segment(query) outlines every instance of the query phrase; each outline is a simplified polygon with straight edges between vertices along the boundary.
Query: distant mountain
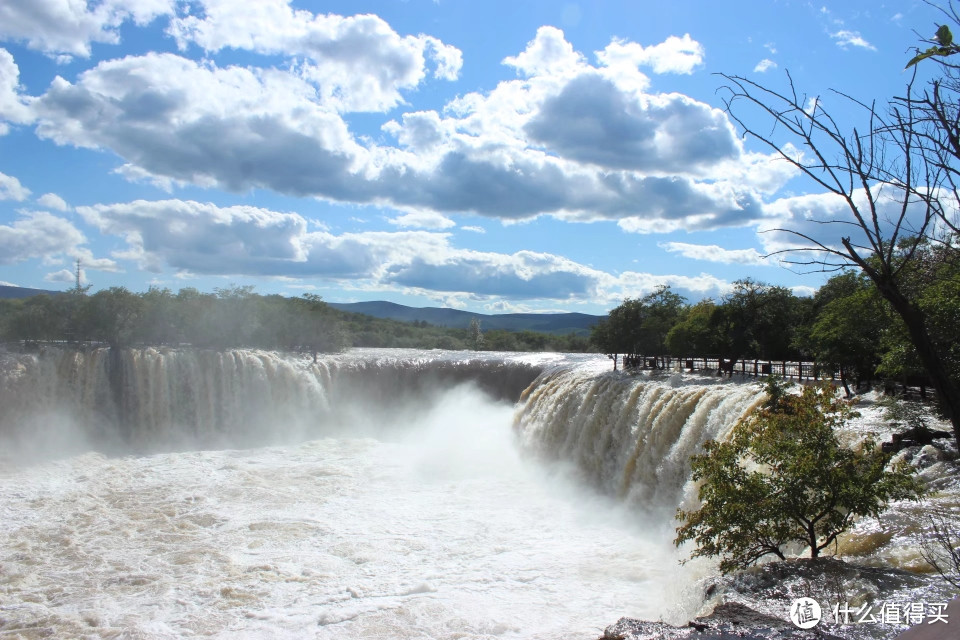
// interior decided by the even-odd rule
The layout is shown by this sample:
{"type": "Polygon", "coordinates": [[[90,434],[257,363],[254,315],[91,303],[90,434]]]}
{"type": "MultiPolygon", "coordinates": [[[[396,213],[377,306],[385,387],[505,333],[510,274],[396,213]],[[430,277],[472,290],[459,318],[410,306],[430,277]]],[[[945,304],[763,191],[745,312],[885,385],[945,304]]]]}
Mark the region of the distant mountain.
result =
{"type": "Polygon", "coordinates": [[[14,286],[0,285],[0,299],[7,299],[24,298],[42,294],[56,295],[62,293],[62,291],[56,291],[19,287],[14,286]]]}
{"type": "Polygon", "coordinates": [[[482,330],[500,329],[515,331],[528,330],[556,334],[566,334],[571,333],[586,334],[592,326],[605,317],[579,313],[542,313],[482,314],[453,309],[432,307],[416,308],[385,301],[372,301],[352,303],[327,303],[330,307],[344,311],[407,322],[424,321],[432,325],[455,328],[468,328],[472,319],[480,319],[482,330]]]}

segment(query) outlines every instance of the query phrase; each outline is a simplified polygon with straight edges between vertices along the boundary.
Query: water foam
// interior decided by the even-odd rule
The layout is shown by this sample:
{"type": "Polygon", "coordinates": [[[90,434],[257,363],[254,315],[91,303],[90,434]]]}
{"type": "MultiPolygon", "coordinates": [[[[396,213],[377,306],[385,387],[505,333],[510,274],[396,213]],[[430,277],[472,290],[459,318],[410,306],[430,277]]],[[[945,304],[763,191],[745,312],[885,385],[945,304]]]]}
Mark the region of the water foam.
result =
{"type": "Polygon", "coordinates": [[[526,391],[519,404],[515,424],[525,446],[547,459],[568,461],[591,483],[607,493],[647,507],[663,507],[672,512],[681,501],[692,499],[692,486],[688,484],[690,456],[700,451],[706,439],[723,439],[741,417],[762,401],[762,393],[755,384],[696,377],[685,380],[676,376],[632,375],[613,372],[598,374],[595,367],[560,367],[546,372],[526,391]]]}
{"type": "Polygon", "coordinates": [[[215,638],[387,637],[392,638],[590,638],[622,614],[652,618],[690,613],[675,606],[681,588],[675,551],[633,512],[594,493],[580,490],[525,459],[514,445],[512,406],[494,402],[470,385],[447,390],[413,421],[396,413],[390,439],[339,435],[298,444],[241,450],[206,450],[111,458],[95,452],[0,474],[0,578],[5,595],[0,632],[22,629],[59,637],[111,637],[174,638],[201,634],[215,638]]]}

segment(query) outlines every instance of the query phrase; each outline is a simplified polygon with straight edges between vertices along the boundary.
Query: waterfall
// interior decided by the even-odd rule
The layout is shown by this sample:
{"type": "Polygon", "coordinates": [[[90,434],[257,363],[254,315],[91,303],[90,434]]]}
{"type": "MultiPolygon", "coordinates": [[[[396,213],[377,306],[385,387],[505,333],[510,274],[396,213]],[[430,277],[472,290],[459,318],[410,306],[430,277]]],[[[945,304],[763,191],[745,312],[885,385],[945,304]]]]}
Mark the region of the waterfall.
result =
{"type": "Polygon", "coordinates": [[[173,635],[320,637],[448,637],[587,637],[618,616],[688,619],[699,603],[695,572],[677,573],[671,513],[690,491],[689,460],[706,438],[723,436],[763,396],[756,386],[706,378],[614,373],[599,355],[360,350],[322,357],[251,350],[216,351],[185,348],[75,349],[47,345],[35,351],[0,351],[0,565],[10,602],[8,628],[39,628],[52,638],[128,632],[149,636],[161,627],[173,635]],[[528,451],[553,462],[541,465],[528,451]]]}
{"type": "Polygon", "coordinates": [[[429,405],[433,396],[462,383],[473,383],[493,399],[513,402],[542,369],[531,358],[410,351],[361,351],[314,360],[308,356],[253,350],[218,351],[195,349],[78,349],[47,347],[36,353],[0,353],[0,432],[12,450],[29,446],[40,454],[51,447],[72,450],[94,448],[113,452],[195,448],[245,447],[331,435],[336,429],[349,428],[357,432],[387,416],[429,405]]]}
{"type": "Polygon", "coordinates": [[[586,481],[609,494],[637,504],[674,508],[682,501],[689,474],[689,459],[708,438],[720,438],[763,397],[757,385],[699,377],[631,375],[606,371],[596,356],[432,352],[412,350],[360,350],[321,358],[256,350],[144,349],[76,349],[49,347],[34,353],[0,352],[0,433],[11,457],[23,451],[41,457],[93,449],[113,453],[246,447],[297,442],[334,435],[389,437],[382,429],[410,426],[455,385],[470,383],[495,400],[515,403],[515,429],[523,448],[549,460],[571,464],[586,481]]]}
{"type": "Polygon", "coordinates": [[[679,374],[665,377],[604,372],[582,367],[559,367],[545,372],[523,393],[516,412],[515,426],[524,447],[547,459],[570,463],[583,478],[604,492],[646,507],[672,509],[693,497],[688,481],[690,473],[689,458],[700,450],[707,439],[723,439],[741,417],[762,401],[763,395],[757,384],[730,382],[702,377],[683,380],[679,374]]]}

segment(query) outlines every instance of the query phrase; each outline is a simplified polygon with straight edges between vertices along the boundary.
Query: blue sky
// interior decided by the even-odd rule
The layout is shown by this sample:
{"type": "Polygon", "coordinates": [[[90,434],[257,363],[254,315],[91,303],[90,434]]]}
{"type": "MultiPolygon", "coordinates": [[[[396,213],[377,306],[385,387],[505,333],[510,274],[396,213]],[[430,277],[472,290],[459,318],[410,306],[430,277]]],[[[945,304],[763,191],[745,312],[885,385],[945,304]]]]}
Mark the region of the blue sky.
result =
{"type": "Polygon", "coordinates": [[[452,306],[481,312],[572,311],[599,313],[665,283],[692,301],[723,295],[733,281],[745,276],[809,293],[824,281],[822,273],[799,273],[764,255],[784,247],[783,235],[763,231],[843,212],[756,140],[744,140],[723,108],[720,72],[744,76],[783,90],[787,70],[802,93],[820,97],[842,124],[864,126],[863,115],[830,88],[869,102],[901,94],[909,76],[901,71],[920,35],[932,35],[942,14],[921,0],[890,3],[769,0],[728,3],[684,0],[575,2],[430,0],[325,2],[274,0],[5,0],[0,7],[0,282],[58,290],[72,285],[74,260],[82,260],[84,280],[99,288],[254,286],[260,293],[316,293],[333,302],[384,299],[416,306],[452,306]]]}

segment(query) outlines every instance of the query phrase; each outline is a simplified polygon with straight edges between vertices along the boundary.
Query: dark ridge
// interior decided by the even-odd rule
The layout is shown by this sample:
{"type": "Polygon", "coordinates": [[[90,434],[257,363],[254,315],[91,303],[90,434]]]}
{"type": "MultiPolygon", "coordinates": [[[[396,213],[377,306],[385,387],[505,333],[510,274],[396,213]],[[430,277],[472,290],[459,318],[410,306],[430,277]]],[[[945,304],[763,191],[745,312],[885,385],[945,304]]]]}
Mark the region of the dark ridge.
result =
{"type": "Polygon", "coordinates": [[[579,313],[540,313],[482,314],[454,309],[430,307],[416,308],[385,301],[367,301],[369,302],[346,303],[327,302],[329,306],[339,310],[406,322],[425,322],[438,326],[464,329],[469,327],[472,319],[479,319],[483,330],[533,331],[558,334],[576,333],[587,334],[592,326],[605,317],[579,313]]]}
{"type": "Polygon", "coordinates": [[[38,295],[59,295],[63,291],[55,291],[21,287],[4,285],[0,285],[0,299],[11,299],[26,298],[38,295]]]}

